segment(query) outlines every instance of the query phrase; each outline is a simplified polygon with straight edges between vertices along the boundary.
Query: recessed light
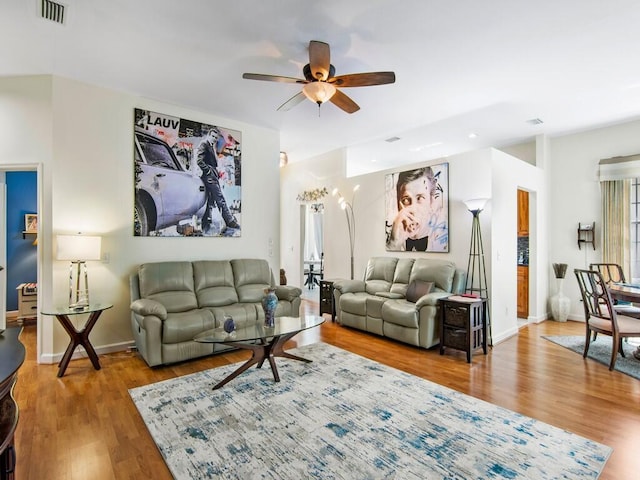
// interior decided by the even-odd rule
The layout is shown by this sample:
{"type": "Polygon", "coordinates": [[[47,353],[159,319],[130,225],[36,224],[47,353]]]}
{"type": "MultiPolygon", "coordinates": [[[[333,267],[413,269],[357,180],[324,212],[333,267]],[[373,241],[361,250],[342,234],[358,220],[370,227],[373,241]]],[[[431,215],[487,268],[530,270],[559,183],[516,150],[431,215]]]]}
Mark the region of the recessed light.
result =
{"type": "Polygon", "coordinates": [[[477,138],[478,136],[478,134],[473,132],[468,135],[468,138],[473,139],[477,138]]]}
{"type": "Polygon", "coordinates": [[[526,123],[528,123],[532,125],[539,125],[544,123],[541,119],[537,118],[533,118],[526,121],[526,123]]]}

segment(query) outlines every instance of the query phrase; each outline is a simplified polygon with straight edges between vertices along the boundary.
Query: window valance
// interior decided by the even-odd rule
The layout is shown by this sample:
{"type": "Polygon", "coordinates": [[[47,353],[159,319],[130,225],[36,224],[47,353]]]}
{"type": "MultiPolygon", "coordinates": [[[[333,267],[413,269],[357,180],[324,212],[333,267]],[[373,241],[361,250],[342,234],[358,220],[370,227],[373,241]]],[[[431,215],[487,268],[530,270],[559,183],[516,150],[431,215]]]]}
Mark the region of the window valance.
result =
{"type": "Polygon", "coordinates": [[[640,154],[614,157],[600,160],[599,165],[599,179],[601,182],[606,181],[610,181],[621,180],[640,177],[640,154]]]}

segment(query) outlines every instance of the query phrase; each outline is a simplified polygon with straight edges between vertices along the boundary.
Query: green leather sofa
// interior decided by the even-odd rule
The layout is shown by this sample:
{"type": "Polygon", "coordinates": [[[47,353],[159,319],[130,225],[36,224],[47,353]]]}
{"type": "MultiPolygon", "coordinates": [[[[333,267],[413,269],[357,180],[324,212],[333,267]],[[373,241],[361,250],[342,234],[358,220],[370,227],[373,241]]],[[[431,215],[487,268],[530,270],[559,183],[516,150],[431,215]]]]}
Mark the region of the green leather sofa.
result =
{"type": "Polygon", "coordinates": [[[237,325],[264,319],[261,300],[267,287],[273,286],[279,301],[275,316],[299,316],[302,292],[298,287],[275,284],[273,274],[266,260],[258,259],[221,260],[164,262],[142,264],[130,278],[131,310],[131,325],[137,349],[149,366],[174,363],[229,349],[221,345],[195,342],[193,338],[203,331],[223,326],[225,315],[231,315],[237,325]]]}
{"type": "Polygon", "coordinates": [[[465,288],[466,273],[451,262],[437,259],[417,258],[374,257],[369,260],[363,280],[335,280],[333,284],[337,321],[342,325],[363,330],[424,348],[429,348],[439,344],[439,299],[454,294],[463,293],[465,288]],[[431,292],[410,302],[406,297],[408,287],[413,281],[433,283],[431,292]]]}

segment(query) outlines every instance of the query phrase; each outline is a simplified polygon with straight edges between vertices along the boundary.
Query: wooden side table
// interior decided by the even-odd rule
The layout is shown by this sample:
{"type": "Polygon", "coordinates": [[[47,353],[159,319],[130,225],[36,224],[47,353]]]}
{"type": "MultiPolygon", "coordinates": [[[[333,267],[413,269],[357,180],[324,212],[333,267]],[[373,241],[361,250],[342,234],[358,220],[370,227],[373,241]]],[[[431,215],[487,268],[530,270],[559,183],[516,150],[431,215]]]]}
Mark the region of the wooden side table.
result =
{"type": "Polygon", "coordinates": [[[487,298],[479,298],[475,299],[457,296],[440,299],[441,314],[440,319],[440,355],[444,354],[445,346],[467,352],[467,362],[471,363],[472,351],[482,346],[485,356],[487,352],[487,298]]]}
{"type": "Polygon", "coordinates": [[[336,313],[334,301],[333,290],[333,280],[320,280],[320,315],[327,313],[331,314],[332,322],[335,321],[336,313]]]}
{"type": "Polygon", "coordinates": [[[66,307],[52,309],[42,313],[45,315],[50,315],[55,316],[68,334],[70,338],[70,342],[59,364],[58,377],[63,376],[70,361],[74,351],[79,345],[83,346],[95,369],[100,370],[100,366],[98,356],[89,340],[89,336],[98,319],[103,311],[113,307],[111,304],[92,304],[85,307],[72,308],[66,307]],[[88,312],[89,316],[84,325],[80,330],[76,329],[69,317],[73,315],[83,314],[87,314],[88,312]]]}

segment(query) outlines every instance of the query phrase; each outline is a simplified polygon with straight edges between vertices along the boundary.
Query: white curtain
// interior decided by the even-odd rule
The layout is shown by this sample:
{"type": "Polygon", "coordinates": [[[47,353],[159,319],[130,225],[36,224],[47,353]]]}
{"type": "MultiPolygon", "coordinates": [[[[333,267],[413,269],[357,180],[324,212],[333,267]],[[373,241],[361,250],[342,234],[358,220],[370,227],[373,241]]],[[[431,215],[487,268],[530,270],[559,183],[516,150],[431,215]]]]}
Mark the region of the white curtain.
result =
{"type": "Polygon", "coordinates": [[[630,245],[629,241],[630,233],[630,180],[615,180],[613,181],[601,181],[602,217],[603,221],[602,234],[602,257],[604,263],[614,263],[621,266],[627,279],[630,279],[630,245]]]}
{"type": "Polygon", "coordinates": [[[305,223],[305,238],[304,259],[319,261],[321,258],[321,254],[323,251],[323,213],[315,211],[309,204],[306,208],[305,223]]]}

